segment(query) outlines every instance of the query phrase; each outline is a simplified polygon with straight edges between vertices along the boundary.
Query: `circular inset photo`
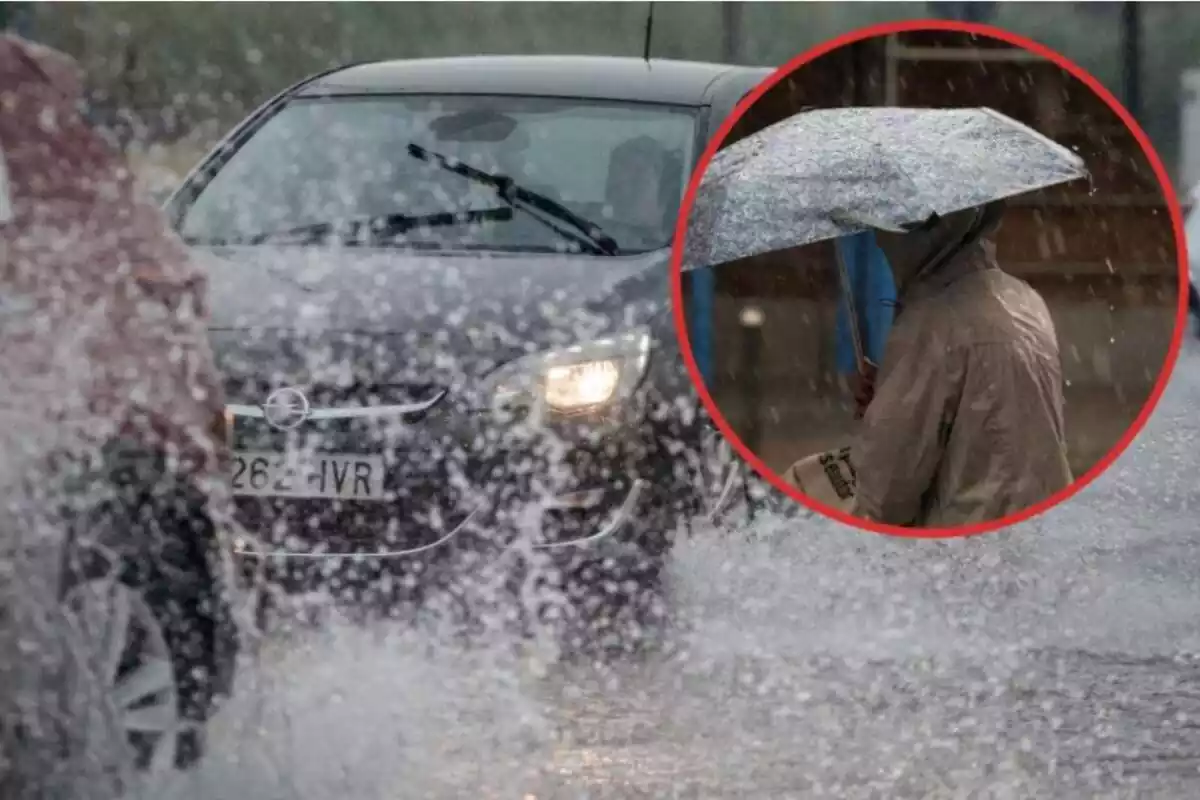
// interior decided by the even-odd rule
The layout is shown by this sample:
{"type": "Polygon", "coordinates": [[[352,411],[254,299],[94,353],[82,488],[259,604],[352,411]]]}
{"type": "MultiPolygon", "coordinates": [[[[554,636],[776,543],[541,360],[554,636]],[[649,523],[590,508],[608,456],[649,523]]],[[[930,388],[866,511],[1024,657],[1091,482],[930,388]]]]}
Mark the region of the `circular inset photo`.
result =
{"type": "Polygon", "coordinates": [[[1137,124],[1109,92],[1066,58],[990,26],[918,22],[874,28],[823,46],[777,72],[737,108],[693,175],[678,225],[672,286],[676,323],[688,368],[710,414],[735,448],[776,488],[818,512],[871,531],[907,536],[944,537],[980,533],[1022,521],[1063,501],[1109,466],[1148,419],[1174,364],[1187,315],[1186,278],[1179,206],[1160,160],[1137,124]]]}

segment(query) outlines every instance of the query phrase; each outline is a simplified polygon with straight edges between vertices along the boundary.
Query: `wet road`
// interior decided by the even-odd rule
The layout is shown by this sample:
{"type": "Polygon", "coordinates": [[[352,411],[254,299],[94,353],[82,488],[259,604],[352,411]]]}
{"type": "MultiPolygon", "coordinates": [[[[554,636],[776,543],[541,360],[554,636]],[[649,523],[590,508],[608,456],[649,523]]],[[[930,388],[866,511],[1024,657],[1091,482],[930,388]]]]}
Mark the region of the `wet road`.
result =
{"type": "Polygon", "coordinates": [[[1200,499],[1200,349],[1189,343],[1173,381],[1149,427],[1113,469],[1069,504],[1019,528],[970,540],[946,542],[892,541],[821,522],[763,522],[751,534],[730,532],[691,542],[678,553],[674,597],[681,623],[665,652],[605,668],[559,666],[543,675],[500,643],[460,651],[429,632],[334,627],[269,645],[214,731],[211,757],[168,795],[181,798],[621,798],[1200,797],[1200,655],[1200,499]]]}

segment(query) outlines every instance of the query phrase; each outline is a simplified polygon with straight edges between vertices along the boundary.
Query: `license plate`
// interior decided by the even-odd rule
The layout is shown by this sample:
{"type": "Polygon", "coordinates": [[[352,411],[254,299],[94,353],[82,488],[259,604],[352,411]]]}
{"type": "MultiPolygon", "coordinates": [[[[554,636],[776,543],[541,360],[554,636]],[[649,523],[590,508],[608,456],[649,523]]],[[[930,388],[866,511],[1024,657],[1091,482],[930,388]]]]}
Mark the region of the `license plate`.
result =
{"type": "Polygon", "coordinates": [[[232,487],[234,495],[249,496],[268,496],[376,501],[384,499],[384,465],[382,456],[318,454],[285,454],[277,452],[238,451],[232,454],[232,487]]]}

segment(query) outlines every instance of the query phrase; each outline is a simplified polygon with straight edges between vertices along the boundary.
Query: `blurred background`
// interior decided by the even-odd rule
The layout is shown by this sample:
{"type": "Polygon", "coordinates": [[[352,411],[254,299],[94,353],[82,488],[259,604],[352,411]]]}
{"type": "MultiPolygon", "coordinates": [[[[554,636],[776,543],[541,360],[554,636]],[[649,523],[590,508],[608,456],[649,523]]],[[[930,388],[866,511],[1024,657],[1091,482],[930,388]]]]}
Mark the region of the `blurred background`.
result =
{"type": "MultiPolygon", "coordinates": [[[[128,126],[130,140],[176,146],[178,162],[186,162],[245,113],[290,83],[316,71],[350,61],[489,53],[577,53],[641,55],[649,3],[319,3],[116,2],[112,3],[0,3],[0,21],[82,60],[92,84],[96,106],[128,126]]],[[[968,17],[1027,35],[1061,52],[1097,77],[1127,103],[1155,141],[1174,177],[1185,184],[1200,179],[1196,153],[1186,151],[1181,133],[1186,72],[1200,66],[1200,9],[1189,4],[1082,2],[1078,3],[906,2],[874,3],[761,2],[656,3],[650,52],[655,56],[776,66],[826,39],[876,22],[931,17],[968,17]]]]}
{"type": "MultiPolygon", "coordinates": [[[[1135,136],[1097,94],[1057,65],[995,39],[931,31],[872,39],[839,49],[805,65],[759,99],[726,140],[728,144],[807,108],[852,105],[895,105],[925,107],[990,107],[1026,124],[1081,155],[1092,179],[1014,198],[994,240],[1003,269],[1026,280],[1045,297],[1055,320],[1063,363],[1069,453],[1075,475],[1082,475],[1112,448],[1135,420],[1152,392],[1170,346],[1178,307],[1178,261],[1166,197],[1135,136]]],[[[711,271],[715,298],[711,306],[712,341],[707,383],[720,410],[746,444],[776,470],[782,470],[802,456],[841,445],[854,430],[852,389],[838,365],[835,327],[840,294],[832,241],[726,263],[711,271]],[[747,308],[759,310],[755,327],[741,323],[747,308]]],[[[685,299],[692,301],[697,292],[693,273],[687,273],[685,299]]]]}
{"type": "MultiPolygon", "coordinates": [[[[349,61],[488,53],[578,53],[642,55],[649,11],[654,10],[649,52],[655,56],[776,66],[824,40],[879,21],[937,17],[987,22],[1030,37],[1061,52],[1097,77],[1125,103],[1153,139],[1181,198],[1200,177],[1200,52],[1200,9],[1189,4],[942,2],[848,3],[277,3],[0,3],[0,24],[76,56],[86,69],[93,114],[128,153],[148,187],[161,197],[226,130],[270,96],[307,75],[349,61]]],[[[1035,198],[1007,224],[1006,266],[1041,284],[1053,303],[1064,340],[1082,343],[1074,351],[1064,344],[1077,436],[1077,468],[1094,462],[1136,414],[1162,359],[1164,310],[1173,303],[1169,225],[1144,161],[1116,121],[1054,68],[1022,62],[971,63],[971,55],[929,57],[925,42],[909,42],[829,65],[815,84],[799,88],[753,125],[803,105],[838,104],[859,85],[875,103],[989,103],[1081,149],[1106,182],[1090,199],[1035,198]],[[1052,263],[1060,276],[1053,288],[1044,263],[1052,263]]],[[[830,336],[795,328],[795,303],[811,302],[813,290],[787,271],[758,271],[752,280],[706,274],[689,292],[706,305],[703,343],[696,353],[732,422],[767,447],[761,454],[780,468],[815,443],[805,439],[816,418],[793,403],[818,376],[797,374],[797,363],[834,357],[830,336]],[[763,311],[762,366],[749,382],[735,367],[742,354],[738,315],[748,308],[763,311]],[[816,348],[809,356],[797,342],[816,348]]]]}

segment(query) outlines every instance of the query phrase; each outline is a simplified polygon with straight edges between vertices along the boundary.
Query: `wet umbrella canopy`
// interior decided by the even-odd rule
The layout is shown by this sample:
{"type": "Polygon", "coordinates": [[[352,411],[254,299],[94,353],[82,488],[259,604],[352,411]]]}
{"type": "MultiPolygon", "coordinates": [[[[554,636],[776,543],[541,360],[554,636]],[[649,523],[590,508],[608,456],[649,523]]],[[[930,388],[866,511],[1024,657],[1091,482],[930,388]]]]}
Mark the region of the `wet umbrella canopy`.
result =
{"type": "Polygon", "coordinates": [[[692,207],[683,260],[683,269],[708,266],[860,232],[872,228],[900,231],[929,219],[1088,176],[1082,158],[1030,128],[991,109],[842,108],[805,112],[781,121],[719,152],[708,165],[692,207]]]}

